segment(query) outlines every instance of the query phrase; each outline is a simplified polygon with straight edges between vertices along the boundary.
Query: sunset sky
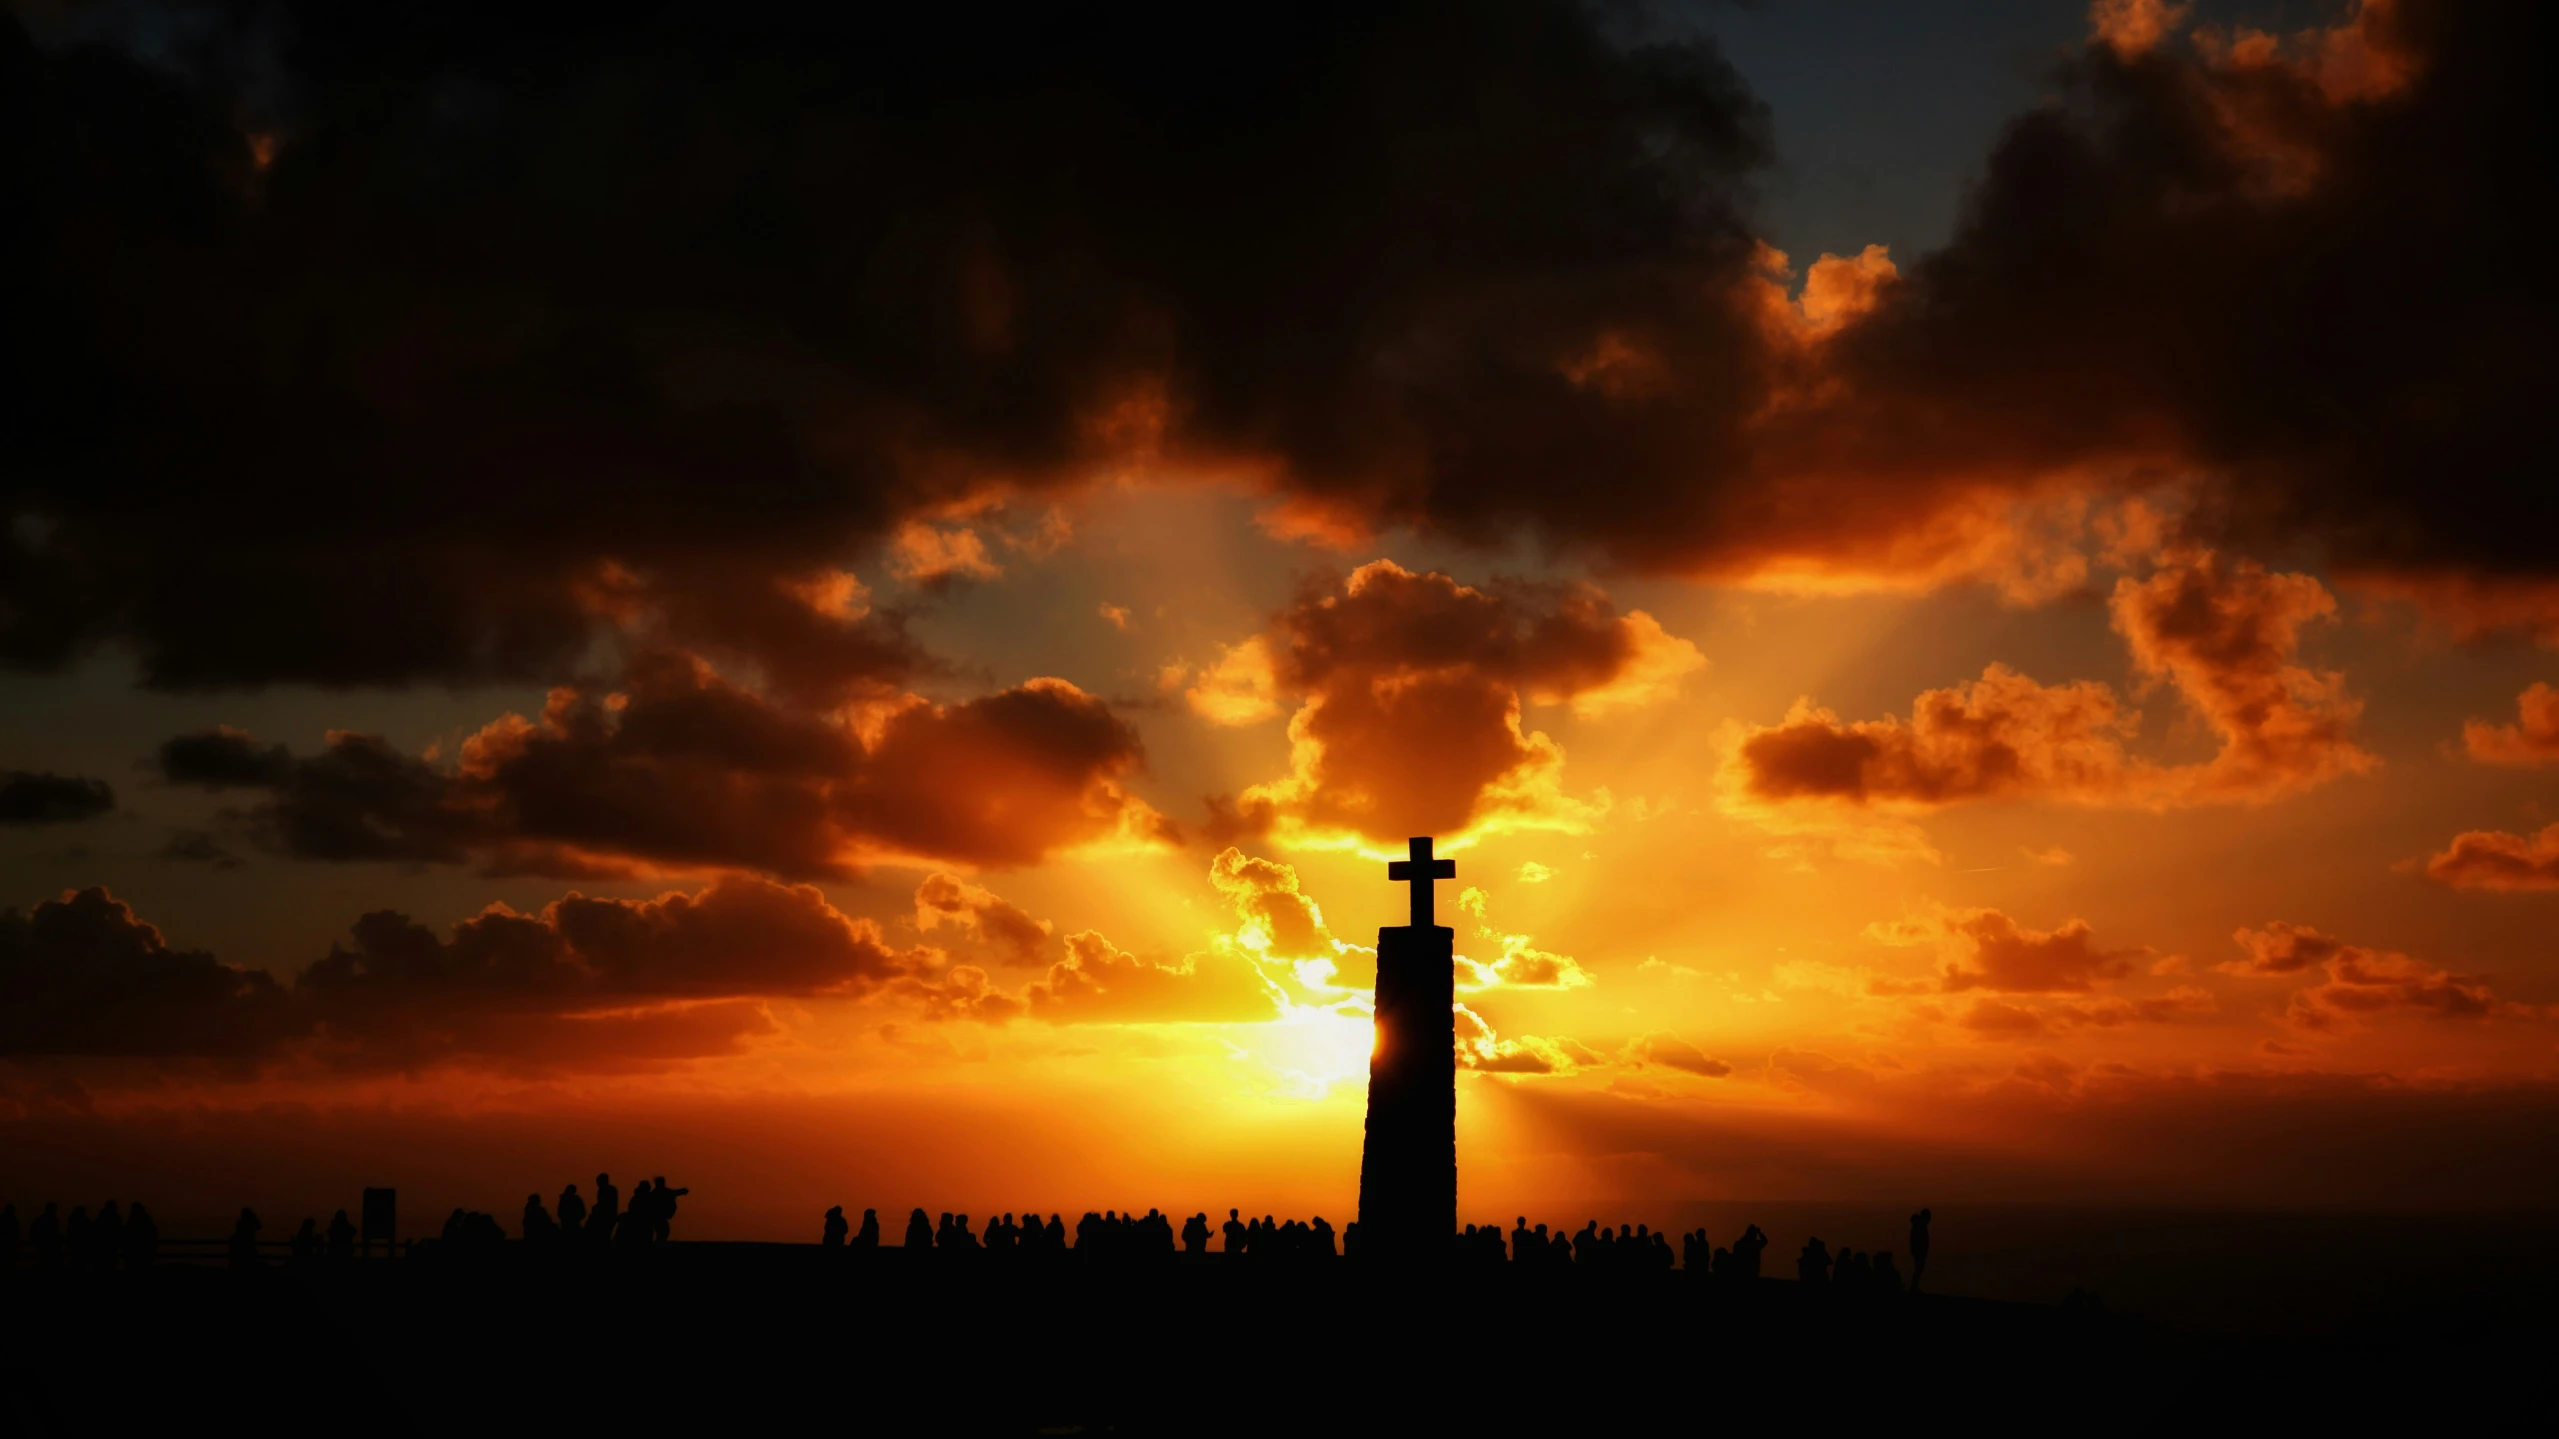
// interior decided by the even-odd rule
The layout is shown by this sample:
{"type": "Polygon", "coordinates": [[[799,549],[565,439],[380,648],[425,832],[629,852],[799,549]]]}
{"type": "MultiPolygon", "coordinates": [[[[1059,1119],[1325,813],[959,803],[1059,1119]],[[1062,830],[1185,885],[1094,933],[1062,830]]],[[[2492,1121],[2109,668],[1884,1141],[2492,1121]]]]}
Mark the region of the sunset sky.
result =
{"type": "Polygon", "coordinates": [[[1464,1212],[1741,1198],[2050,1200],[2417,1207],[2559,1202],[2559,591],[2544,19],[2505,0],[1681,5],[948,6],[769,17],[753,5],[627,5],[535,24],[518,7],[39,2],[0,22],[0,292],[12,378],[0,407],[0,1135],[13,1199],[164,1195],[177,1212],[349,1202],[355,1183],[499,1211],[603,1168],[690,1183],[693,1232],[795,1238],[821,1208],[1353,1210],[1377,928],[1404,916],[1383,862],[1420,833],[1455,855],[1464,1212]]]}

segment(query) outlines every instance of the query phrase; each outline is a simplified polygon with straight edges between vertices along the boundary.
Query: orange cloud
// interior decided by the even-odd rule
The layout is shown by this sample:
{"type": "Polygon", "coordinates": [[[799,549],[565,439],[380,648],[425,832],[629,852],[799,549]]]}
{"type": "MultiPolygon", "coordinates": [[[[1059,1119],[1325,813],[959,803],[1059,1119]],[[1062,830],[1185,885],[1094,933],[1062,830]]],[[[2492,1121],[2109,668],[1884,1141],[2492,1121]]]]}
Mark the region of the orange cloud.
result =
{"type": "Polygon", "coordinates": [[[2182,772],[2177,782],[2183,802],[2264,802],[2316,786],[2338,776],[2368,772],[2379,762],[2352,741],[2362,704],[2345,693],[2342,674],[2313,670],[2297,662],[2302,627],[2335,617],[2335,599],[2309,575],[2270,572],[2253,561],[2225,561],[2210,552],[2173,553],[2149,579],[2118,581],[2112,605],[2115,628],[2127,639],[2135,664],[2147,675],[2168,679],[2220,738],[2221,750],[2203,767],[2182,772]]]}
{"type": "Polygon", "coordinates": [[[2527,836],[2500,831],[2467,831],[2456,836],[2446,849],[2429,857],[2425,867],[2427,878],[2456,889],[2514,893],[2559,890],[2559,823],[2527,836]]]}
{"type": "Polygon", "coordinates": [[[1729,1063],[1710,1056],[1693,1044],[1667,1033],[1651,1033],[1630,1041],[1625,1052],[1627,1061],[1638,1068],[1648,1065],[1667,1067],[1703,1077],[1718,1078],[1729,1076],[1733,1071],[1729,1063]]]}
{"type": "Polygon", "coordinates": [[[2476,762],[2524,768],[2559,761],[2559,690],[2544,682],[2535,682],[2518,696],[2519,717],[2515,724],[2499,725],[2477,718],[2464,723],[2463,745],[2468,756],[2476,762]]]}
{"type": "Polygon", "coordinates": [[[2307,927],[2278,922],[2261,929],[2240,929],[2233,936],[2248,959],[2222,968],[2251,975],[2301,974],[2316,966],[2325,970],[2327,982],[2293,992],[2285,1016],[2294,1027],[2316,1032],[2338,1032],[2390,1010],[2405,1010],[2447,1019],[2530,1018],[2536,1010],[2499,999],[2481,976],[2460,975],[2401,953],[2375,950],[2343,942],[2307,927]]]}
{"type": "Polygon", "coordinates": [[[2164,0],[2093,0],[2088,14],[2094,37],[2127,59],[2147,53],[2176,31],[2192,6],[2171,4],[2164,0]]]}
{"type": "Polygon", "coordinates": [[[1277,715],[1276,684],[1267,639],[1257,634],[1223,650],[1217,663],[1200,672],[1196,683],[1184,691],[1184,697],[1194,712],[1216,724],[1237,725],[1255,722],[1277,715]]]}
{"type": "Polygon", "coordinates": [[[2200,987],[2189,985],[2175,987],[2162,995],[2138,999],[2108,996],[2084,1002],[2062,1001],[2023,1006],[1985,997],[1975,999],[1954,1021],[1959,1027],[1991,1038],[2018,1039],[2042,1037],[2058,1031],[2113,1028],[2133,1024],[2165,1024],[2216,1013],[2219,1006],[2211,994],[2200,987]]]}
{"type": "Polygon", "coordinates": [[[2103,800],[2117,793],[2130,766],[2122,742],[2138,725],[2138,715],[2122,711],[2111,687],[2090,681],[2049,687],[1996,663],[1978,680],[1924,693],[1914,702],[1911,719],[1843,722],[1833,713],[1800,700],[1779,726],[1749,731],[1737,748],[1747,793],[1754,799],[1780,801],[1813,798],[1926,807],[2018,794],[2103,800]]]}
{"type": "Polygon", "coordinates": [[[1002,567],[988,556],[983,539],[974,528],[964,525],[944,529],[923,522],[911,522],[899,528],[889,541],[888,560],[892,573],[907,583],[932,588],[960,580],[985,581],[1001,577],[1002,567]]]}
{"type": "Polygon", "coordinates": [[[2203,552],[2177,552],[2146,579],[2121,579],[2112,598],[2113,621],[2143,676],[2167,680],[2219,738],[2219,752],[2203,763],[2167,766],[2132,757],[2125,746],[2140,722],[2107,685],[2092,680],[2049,686],[1996,663],[1978,680],[1921,694],[1909,718],[1850,722],[1801,700],[1778,726],[1739,730],[1726,767],[1727,808],[1764,819],[1782,805],[1809,804],[1910,812],[2004,797],[2155,808],[2226,802],[2262,803],[2375,767],[2378,761],[2353,741],[2361,704],[2345,693],[2341,676],[2298,663],[2301,629],[2334,613],[2334,601],[2317,580],[2203,552]]]}
{"type": "Polygon", "coordinates": [[[1492,928],[1486,920],[1487,896],[1482,889],[1470,886],[1460,893],[1459,907],[1477,921],[1477,936],[1500,945],[1501,958],[1483,963],[1461,955],[1454,960],[1459,988],[1475,992],[1494,987],[1560,989],[1583,987],[1595,982],[1592,975],[1571,957],[1535,948],[1533,935],[1506,933],[1492,928]]]}
{"type": "Polygon", "coordinates": [[[1572,1039],[1531,1036],[1501,1039],[1488,1022],[1462,1002],[1454,1007],[1456,1061],[1461,1068],[1493,1073],[1532,1074],[1566,1074],[1605,1063],[1605,1057],[1572,1039]]]}
{"type": "Polygon", "coordinates": [[[1523,702],[1570,703],[1589,711],[1648,702],[1670,692],[1703,658],[1640,611],[1622,615],[1592,587],[1504,581],[1479,589],[1380,560],[1359,568],[1338,586],[1312,582],[1275,621],[1267,654],[1275,691],[1300,703],[1288,726],[1293,767],[1286,778],[1247,788],[1232,808],[1236,827],[1276,831],[1294,843],[1347,845],[1427,833],[1450,837],[1500,830],[1586,828],[1606,802],[1575,799],[1561,789],[1562,747],[1522,723],[1523,702]]]}
{"type": "Polygon", "coordinates": [[[948,706],[911,698],[873,711],[862,728],[774,706],[688,655],[654,651],[633,660],[619,689],[557,688],[538,722],[507,714],[466,739],[453,769],[400,754],[376,737],[333,732],[321,754],[304,759],[227,728],[171,739],[159,753],[164,778],[215,790],[261,790],[267,797],[240,819],[263,847],[298,858],[456,863],[477,858],[493,873],[599,877],[715,870],[759,870],[789,877],[848,877],[869,861],[899,857],[1014,866],[1083,844],[1168,842],[1169,827],[1125,786],[1143,762],[1137,733],[1099,700],[1058,679],[1042,679],[948,706]]]}
{"type": "Polygon", "coordinates": [[[1940,909],[1917,918],[1868,925],[1867,938],[1894,946],[1934,946],[1945,958],[1937,988],[1948,993],[1979,989],[2008,993],[2084,992],[2133,972],[2136,962],[2152,953],[2144,947],[2109,951],[2096,945],[2091,926],[2076,918],[2051,931],[2028,930],[1997,909],[1940,909]]]}
{"type": "Polygon", "coordinates": [[[1277,1019],[1282,1011],[1278,994],[1251,964],[1215,951],[1190,955],[1177,965],[1159,964],[1120,950],[1097,932],[1085,931],[1065,939],[1068,956],[1025,992],[1030,1015],[1054,1023],[1097,1022],[1124,1023],[1159,1022],[1250,1023],[1277,1019]]]}
{"type": "MultiPolygon", "coordinates": [[[[1345,947],[1333,941],[1312,901],[1301,895],[1291,868],[1249,858],[1230,848],[1210,864],[1210,881],[1234,903],[1243,931],[1170,964],[1123,951],[1098,931],[1084,930],[1063,939],[1064,955],[1017,993],[1005,992],[977,965],[951,965],[942,974],[910,973],[895,988],[933,1019],[1003,1023],[1025,1015],[1050,1023],[1257,1023],[1282,1017],[1283,992],[1263,971],[1264,960],[1295,964],[1302,979],[1309,965],[1322,964],[1317,980],[1331,978],[1331,960],[1345,947]]],[[[917,890],[919,927],[954,922],[986,934],[1009,933],[1007,963],[1036,963],[1048,948],[1053,927],[986,890],[936,875],[917,890]]]]}
{"type": "Polygon", "coordinates": [[[1258,953],[1283,961],[1332,961],[1341,946],[1327,926],[1321,908],[1302,891],[1296,870],[1288,864],[1250,857],[1230,845],[1211,861],[1210,876],[1213,886],[1230,900],[1242,924],[1237,942],[1258,953]]]}
{"type": "Polygon", "coordinates": [[[1052,926],[982,887],[936,871],[920,883],[915,893],[915,925],[926,932],[947,924],[972,934],[993,945],[1008,964],[1040,964],[1051,938],[1052,926]]]}

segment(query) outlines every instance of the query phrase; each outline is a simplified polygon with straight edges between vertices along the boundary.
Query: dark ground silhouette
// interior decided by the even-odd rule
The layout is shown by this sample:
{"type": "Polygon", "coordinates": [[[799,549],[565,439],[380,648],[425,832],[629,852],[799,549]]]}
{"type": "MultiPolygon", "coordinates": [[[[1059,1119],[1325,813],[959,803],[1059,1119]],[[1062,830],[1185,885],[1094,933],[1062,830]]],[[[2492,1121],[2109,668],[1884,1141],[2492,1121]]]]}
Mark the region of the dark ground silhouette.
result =
{"type": "Polygon", "coordinates": [[[1122,1213],[909,1216],[907,1244],[884,1244],[878,1212],[812,1214],[808,1244],[672,1242],[673,1216],[654,1176],[606,1228],[528,1200],[516,1238],[485,1214],[459,1210],[394,1260],[357,1258],[344,1216],[263,1242],[259,1217],[243,1210],[228,1238],[136,1245],[145,1207],[55,1221],[50,1245],[0,1219],[0,1433],[195,1432],[453,1434],[822,1428],[894,1433],[1295,1433],[1401,1425],[1417,1432],[1594,1433],[1843,1422],[1848,1412],[1926,1413],[1991,1428],[2066,1426],[2112,1432],[2176,1423],[2461,1422],[2551,1401],[2530,1381],[2553,1335],[2545,1308],[2466,1304],[2367,1319],[2315,1338],[2242,1341],[2117,1315],[2092,1296],[2034,1306],[1910,1291],[1898,1256],[1789,1240],[1788,1279],[1762,1276],[1763,1232],[1666,1234],[1642,1225],[1470,1225],[1424,1270],[1366,1262],[1322,1219],[1122,1213]]]}

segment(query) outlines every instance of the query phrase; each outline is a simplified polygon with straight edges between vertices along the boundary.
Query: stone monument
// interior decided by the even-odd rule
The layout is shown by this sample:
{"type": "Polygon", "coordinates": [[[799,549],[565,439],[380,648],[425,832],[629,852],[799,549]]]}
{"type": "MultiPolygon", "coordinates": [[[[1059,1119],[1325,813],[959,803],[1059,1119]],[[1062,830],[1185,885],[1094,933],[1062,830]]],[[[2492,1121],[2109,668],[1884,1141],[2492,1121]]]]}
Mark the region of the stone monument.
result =
{"type": "Polygon", "coordinates": [[[1361,1173],[1359,1218],[1362,1255],[1390,1262],[1431,1259],[1446,1253],[1456,1229],[1456,1199],[1453,929],[1435,924],[1433,882],[1455,877],[1454,860],[1433,858],[1430,837],[1409,840],[1409,859],[1390,864],[1389,879],[1411,883],[1411,923],[1380,928],[1374,1006],[1375,1032],[1361,1173]]]}

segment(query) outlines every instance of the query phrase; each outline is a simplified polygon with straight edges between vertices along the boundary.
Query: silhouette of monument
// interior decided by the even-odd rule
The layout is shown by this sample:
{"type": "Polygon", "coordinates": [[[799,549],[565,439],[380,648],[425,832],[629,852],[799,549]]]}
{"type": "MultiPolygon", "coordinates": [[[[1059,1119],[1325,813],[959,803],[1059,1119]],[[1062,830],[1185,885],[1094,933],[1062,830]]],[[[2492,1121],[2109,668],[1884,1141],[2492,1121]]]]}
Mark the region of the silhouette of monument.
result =
{"type": "Polygon", "coordinates": [[[1455,877],[1454,861],[1434,858],[1429,836],[1409,840],[1409,859],[1389,864],[1389,879],[1412,884],[1410,925],[1380,928],[1374,1006],[1375,1032],[1361,1173],[1359,1218],[1362,1254],[1390,1261],[1437,1257],[1446,1251],[1456,1228],[1456,1197],[1453,930],[1434,923],[1434,880],[1455,877]]]}

